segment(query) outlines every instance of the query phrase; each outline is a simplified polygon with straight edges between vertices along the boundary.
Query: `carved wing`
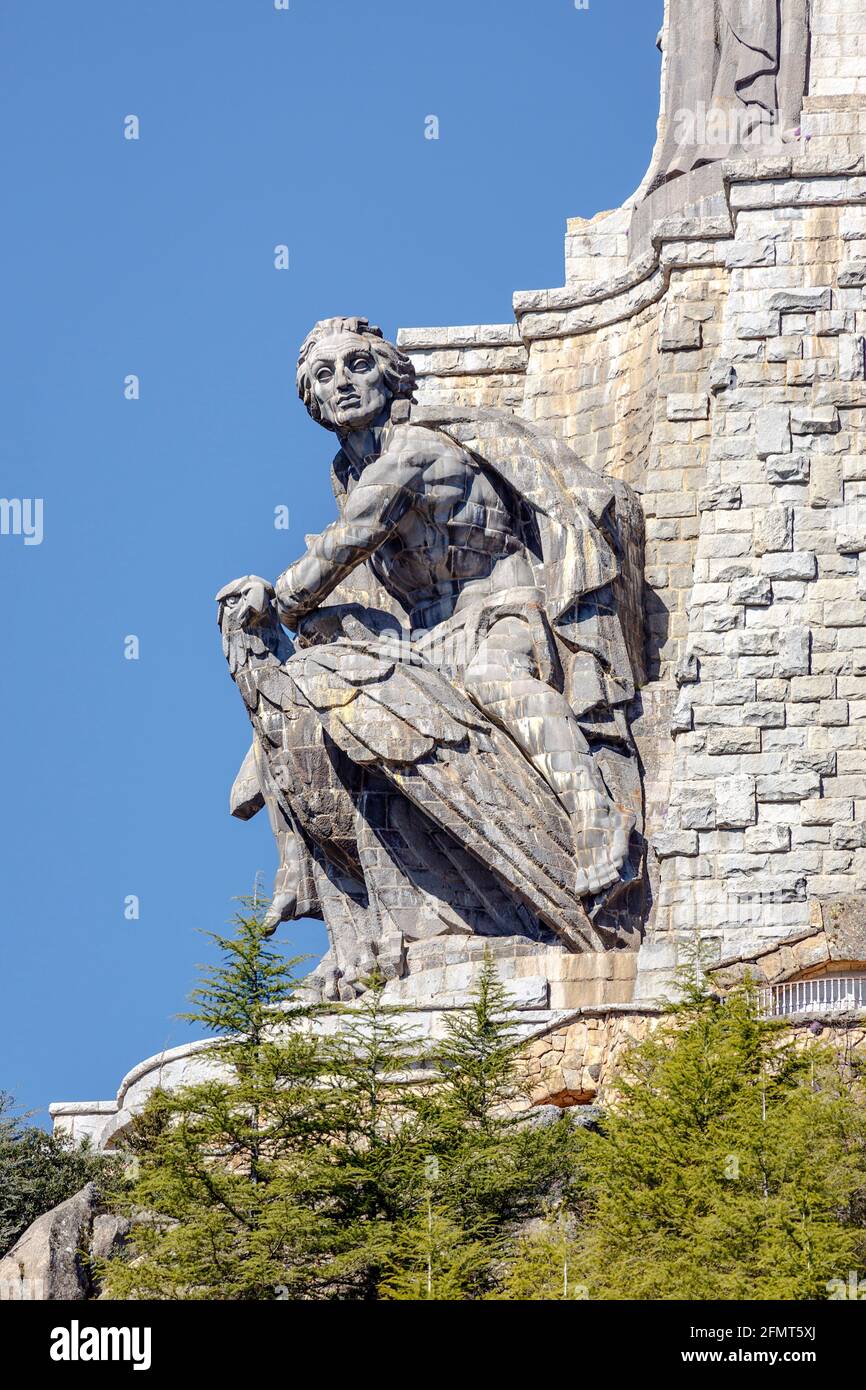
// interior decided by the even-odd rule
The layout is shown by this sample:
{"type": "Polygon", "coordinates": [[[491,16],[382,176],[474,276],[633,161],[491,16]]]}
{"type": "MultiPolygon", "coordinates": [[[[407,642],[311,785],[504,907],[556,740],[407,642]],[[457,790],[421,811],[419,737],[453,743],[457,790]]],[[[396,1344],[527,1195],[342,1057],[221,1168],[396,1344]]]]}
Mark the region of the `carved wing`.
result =
{"type": "Polygon", "coordinates": [[[501,881],[573,950],[604,950],[604,943],[587,918],[575,889],[574,849],[568,818],[547,784],[505,733],[494,726],[436,670],[419,660],[406,661],[406,650],[379,643],[346,642],[313,648],[296,655],[288,665],[256,676],[261,694],[275,706],[302,696],[316,711],[330,740],[357,765],[372,765],[439,826],[481,862],[494,869],[501,881]]]}

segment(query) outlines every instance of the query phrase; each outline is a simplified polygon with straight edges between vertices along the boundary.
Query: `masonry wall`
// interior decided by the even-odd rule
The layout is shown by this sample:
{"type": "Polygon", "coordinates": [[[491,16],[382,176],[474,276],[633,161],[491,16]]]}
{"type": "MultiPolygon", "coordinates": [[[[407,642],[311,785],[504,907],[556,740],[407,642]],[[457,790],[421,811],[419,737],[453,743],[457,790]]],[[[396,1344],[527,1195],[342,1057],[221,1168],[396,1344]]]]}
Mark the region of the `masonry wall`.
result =
{"type": "Polygon", "coordinates": [[[423,400],[509,407],[564,438],[590,466],[626,481],[640,492],[647,521],[646,614],[650,678],[632,715],[644,766],[652,883],[641,988],[650,993],[676,958],[671,946],[697,926],[718,938],[720,954],[804,930],[822,905],[866,891],[866,252],[866,7],[856,0],[815,0],[811,68],[800,141],[781,154],[718,166],[719,215],[696,217],[687,209],[652,226],[651,248],[628,259],[633,205],[567,226],[565,286],[514,295],[515,323],[454,330],[406,330],[399,339],[417,361],[423,400]]]}

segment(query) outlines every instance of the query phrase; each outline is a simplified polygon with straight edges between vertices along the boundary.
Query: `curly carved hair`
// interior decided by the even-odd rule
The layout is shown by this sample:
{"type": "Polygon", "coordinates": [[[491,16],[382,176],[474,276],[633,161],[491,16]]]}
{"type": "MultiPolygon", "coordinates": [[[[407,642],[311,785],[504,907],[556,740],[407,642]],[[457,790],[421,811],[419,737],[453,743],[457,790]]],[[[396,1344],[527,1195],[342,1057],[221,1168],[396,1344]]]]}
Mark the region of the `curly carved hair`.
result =
{"type": "Polygon", "coordinates": [[[393,399],[412,399],[417,377],[410,358],[396,346],[385,339],[380,328],[370,324],[366,318],[352,317],[334,317],[317,322],[305,339],[299,353],[296,378],[299,395],[312,419],[329,429],[335,428],[322,417],[307,367],[308,361],[320,340],[342,333],[351,333],[364,338],[382,371],[385,384],[393,399]]]}

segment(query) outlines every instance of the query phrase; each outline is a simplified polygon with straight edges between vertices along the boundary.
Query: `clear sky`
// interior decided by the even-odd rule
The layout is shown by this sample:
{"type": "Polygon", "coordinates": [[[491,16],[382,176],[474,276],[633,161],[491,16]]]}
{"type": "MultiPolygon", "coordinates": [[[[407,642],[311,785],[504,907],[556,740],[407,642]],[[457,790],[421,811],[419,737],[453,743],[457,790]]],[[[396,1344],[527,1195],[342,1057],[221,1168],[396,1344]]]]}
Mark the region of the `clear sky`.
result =
{"type": "MultiPolygon", "coordinates": [[[[658,110],[660,0],[482,0],[291,0],[287,11],[268,0],[87,0],[4,0],[0,14],[4,298],[0,422],[0,497],[43,500],[41,545],[0,534],[3,606],[0,1083],[44,1121],[49,1100],[111,1099],[122,1074],[141,1059],[191,1036],[177,1018],[207,948],[195,929],[221,929],[260,869],[269,887],[276,860],[265,815],[245,825],[227,815],[228,790],[249,741],[249,724],[220,652],[213,596],[222,583],[248,571],[275,577],[334,514],[327,476],[334,441],[309,421],[293,390],[295,351],[316,318],[363,313],[392,334],[401,326],[510,321],[512,290],[562,285],[564,219],[618,206],[637,186],[649,162],[658,110]],[[274,507],[290,507],[290,531],[274,529],[274,507]],[[289,270],[274,269],[274,246],[289,246],[289,270]],[[125,400],[124,379],[139,376],[140,399],[125,400]],[[140,118],[139,140],[123,138],[128,115],[140,118]],[[427,116],[439,117],[439,140],[424,139],[427,116]],[[138,920],[124,917],[127,896],[140,898],[138,920]],[[125,659],[125,638],[138,638],[139,659],[125,659]]],[[[325,938],[319,922],[280,928],[289,950],[321,954],[325,938]]]]}

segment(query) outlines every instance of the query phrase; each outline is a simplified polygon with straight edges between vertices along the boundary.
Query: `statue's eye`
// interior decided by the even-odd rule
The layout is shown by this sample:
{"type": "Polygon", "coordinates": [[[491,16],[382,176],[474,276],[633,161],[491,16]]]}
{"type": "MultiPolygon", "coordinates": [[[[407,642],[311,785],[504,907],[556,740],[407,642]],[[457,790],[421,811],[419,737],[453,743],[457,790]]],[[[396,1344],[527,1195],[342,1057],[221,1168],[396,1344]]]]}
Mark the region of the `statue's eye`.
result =
{"type": "Polygon", "coordinates": [[[316,371],[316,380],[320,382],[326,382],[331,378],[332,372],[330,368],[324,367],[316,371]]]}
{"type": "Polygon", "coordinates": [[[352,369],[356,371],[367,371],[371,366],[371,360],[366,357],[360,357],[353,360],[352,364],[352,369]]]}
{"type": "Polygon", "coordinates": [[[236,595],[226,597],[223,601],[226,608],[234,608],[238,604],[240,596],[236,595]]]}

